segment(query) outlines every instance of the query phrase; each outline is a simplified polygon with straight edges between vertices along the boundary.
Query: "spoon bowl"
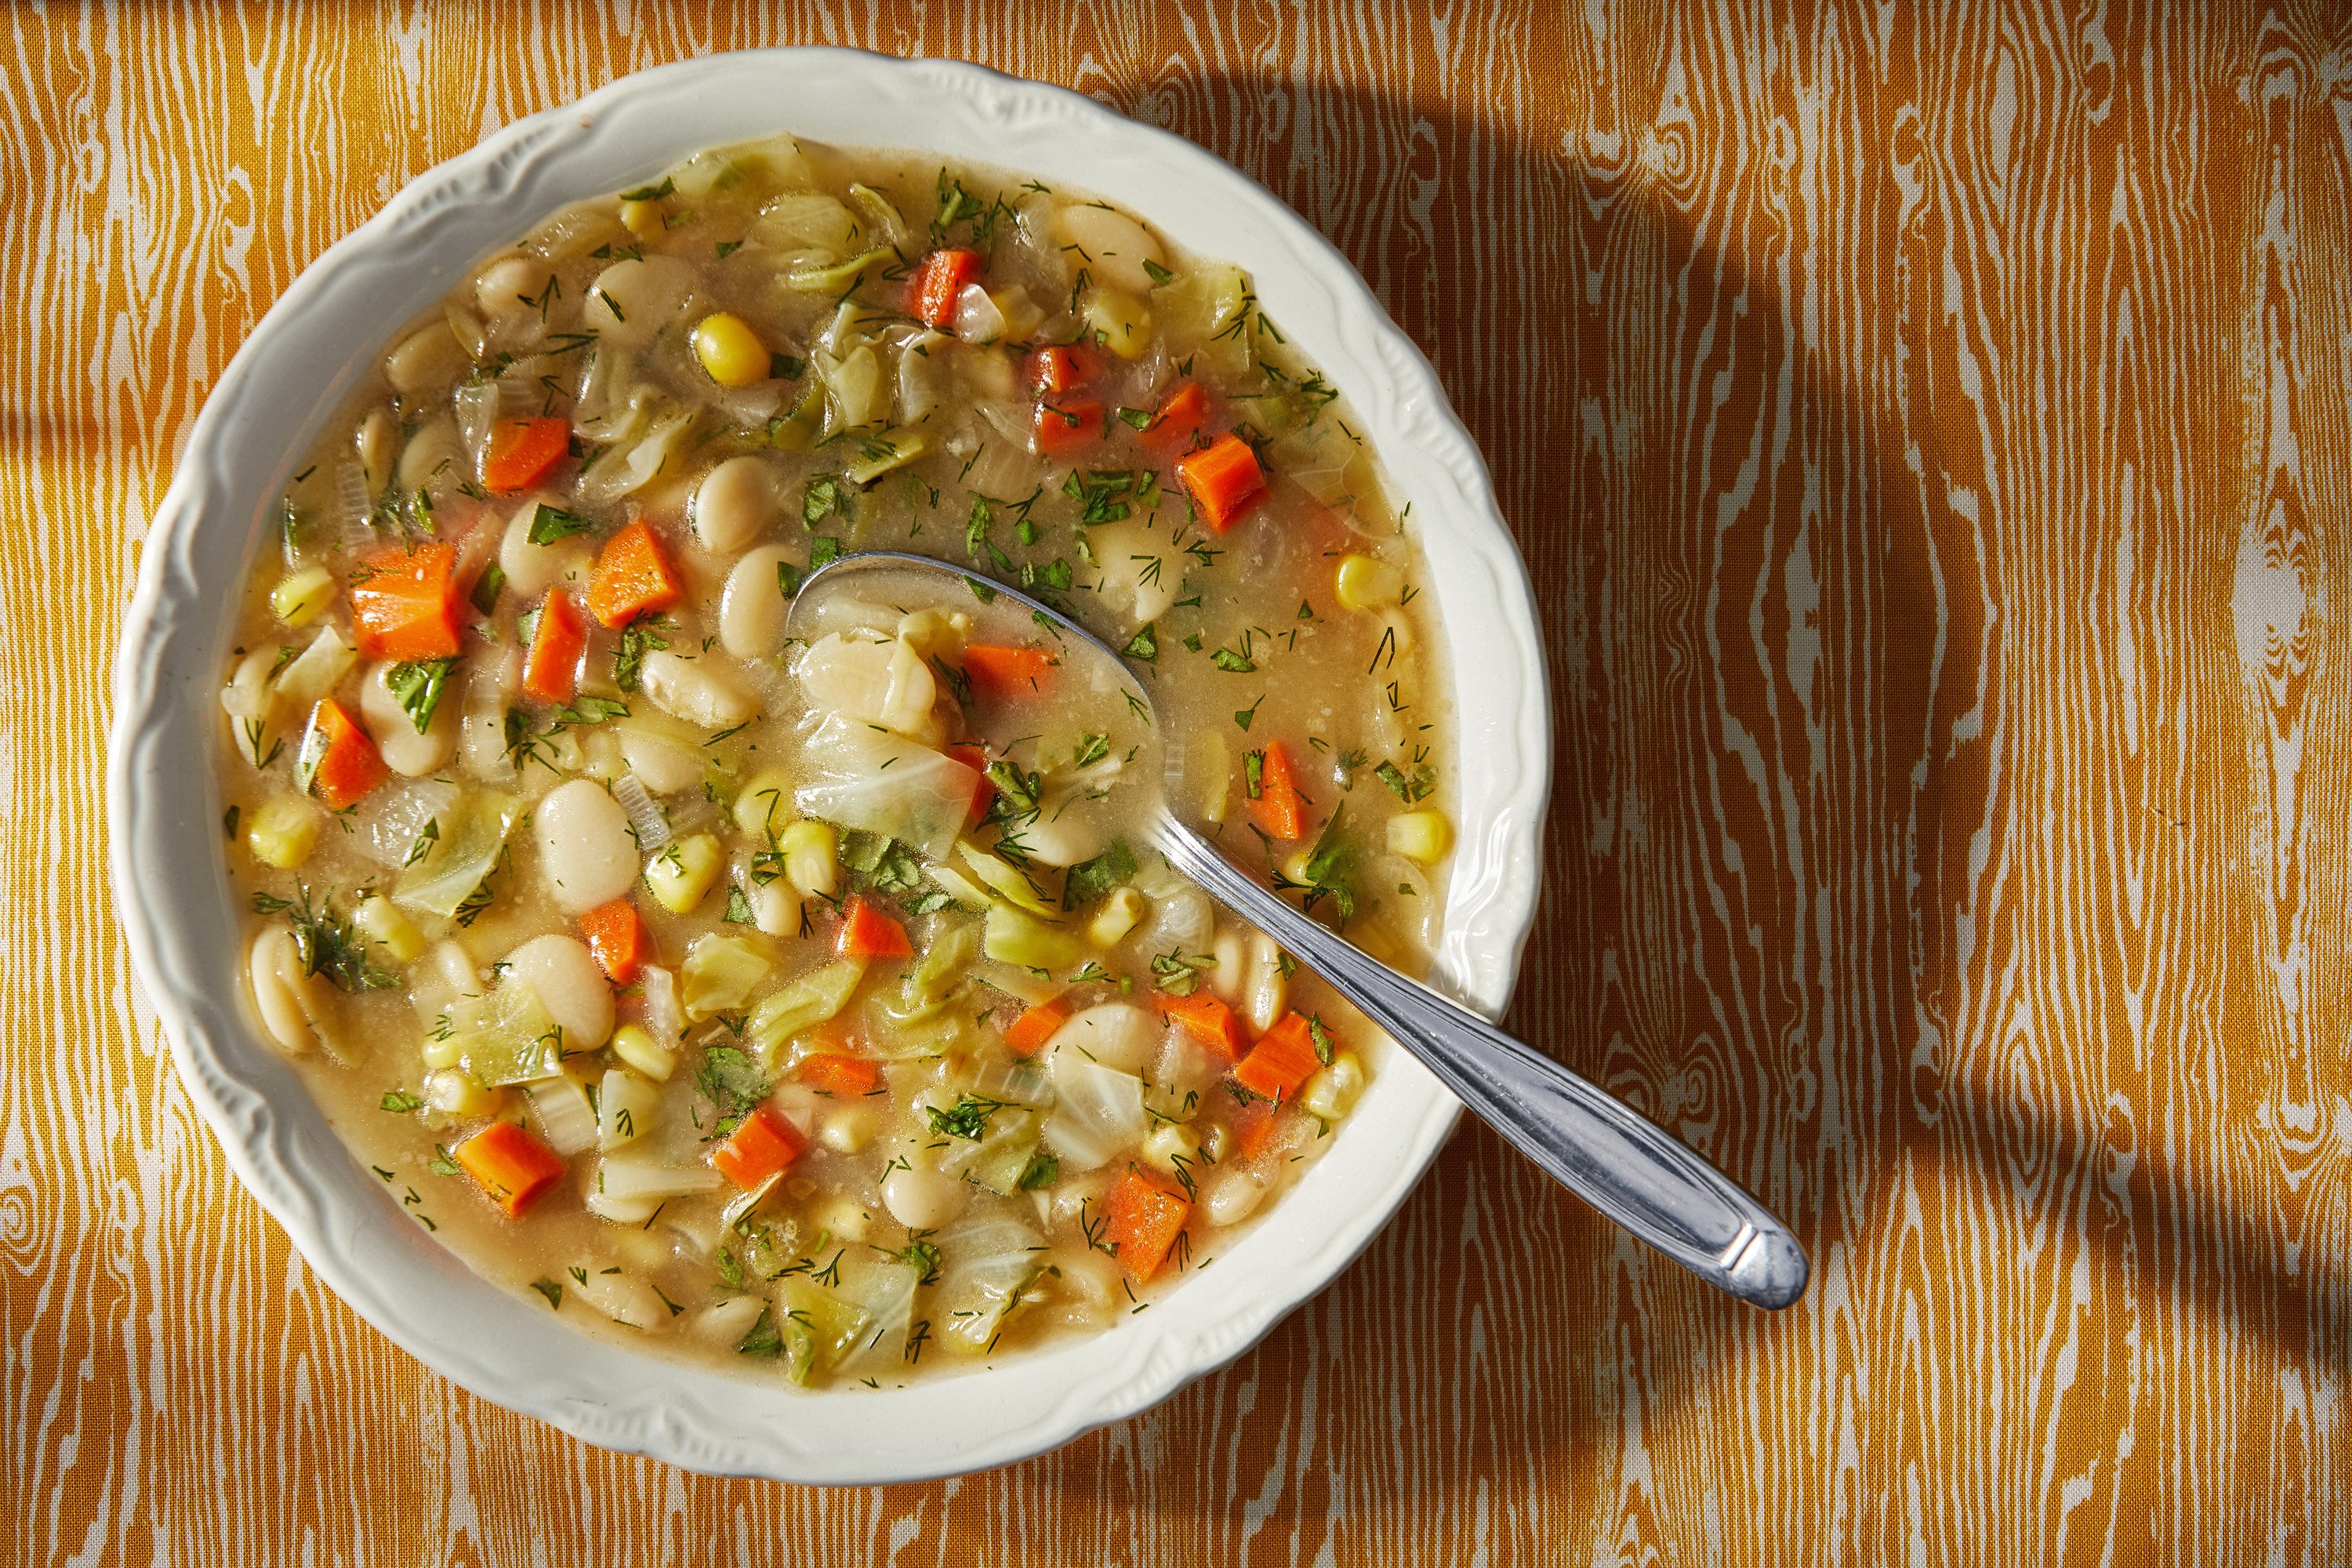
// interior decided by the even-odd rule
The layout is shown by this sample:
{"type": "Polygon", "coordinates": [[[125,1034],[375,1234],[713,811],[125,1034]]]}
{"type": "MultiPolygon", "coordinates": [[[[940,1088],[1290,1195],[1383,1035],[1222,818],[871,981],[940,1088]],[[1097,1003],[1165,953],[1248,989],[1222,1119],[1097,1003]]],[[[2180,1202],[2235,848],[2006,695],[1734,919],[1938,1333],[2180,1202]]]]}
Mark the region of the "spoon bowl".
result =
{"type": "MultiPolygon", "coordinates": [[[[1785,1226],[1722,1173],[1606,1091],[1457,1005],[1374,960],[1251,878],[1168,807],[1165,790],[1146,787],[1143,799],[1130,801],[1134,829],[1170,866],[1322,976],[1432,1069],[1465,1106],[1567,1187],[1644,1242],[1724,1291],[1762,1308],[1781,1309],[1801,1297],[1809,1278],[1809,1259],[1785,1226]]],[[[787,618],[786,636],[808,642],[825,628],[835,595],[881,595],[893,610],[936,606],[959,599],[1014,605],[1059,645],[1063,656],[1105,700],[1115,697],[1152,731],[1150,695],[1120,655],[1047,602],[930,558],[898,552],[866,552],[843,556],[814,572],[802,586],[787,618]]],[[[1148,758],[1140,774],[1148,786],[1158,775],[1148,758]]],[[[1166,747],[1167,759],[1181,758],[1183,747],[1166,747]]]]}

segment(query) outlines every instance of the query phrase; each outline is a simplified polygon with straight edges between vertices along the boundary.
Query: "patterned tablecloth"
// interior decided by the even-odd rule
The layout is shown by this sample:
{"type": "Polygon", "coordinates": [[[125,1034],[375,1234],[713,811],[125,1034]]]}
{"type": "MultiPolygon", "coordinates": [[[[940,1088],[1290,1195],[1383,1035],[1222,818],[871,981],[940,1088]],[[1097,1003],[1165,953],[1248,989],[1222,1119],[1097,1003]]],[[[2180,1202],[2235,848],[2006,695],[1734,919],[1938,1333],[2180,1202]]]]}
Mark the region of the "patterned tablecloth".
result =
{"type": "Polygon", "coordinates": [[[1404,0],[1289,5],[824,3],[728,5],[16,6],[2,25],[0,560],[5,964],[0,966],[0,1488],[21,1563],[2344,1563],[2352,1552],[2346,1396],[2352,836],[2352,22],[2326,0],[2288,7],[1630,4],[1548,9],[1404,0]],[[145,529],[189,425],[238,340],[301,267],[413,174],[511,120],[667,58],[779,41],[956,56],[1074,87],[1213,149],[1276,190],[1345,251],[1430,355],[1492,464],[1546,616],[1559,759],[1544,906],[1510,1022],[1705,1150],[1791,1220],[1815,1260],[1810,1297],[1778,1317],[1728,1304],[1645,1253],[1468,1127],[1364,1259],[1253,1352],[1153,1412],[1027,1463],[952,1482],[841,1493],[714,1480],[589,1448],[429,1375],[325,1292],[247,1196],[186,1101],[129,967],[102,874],[104,678],[145,529]]]}

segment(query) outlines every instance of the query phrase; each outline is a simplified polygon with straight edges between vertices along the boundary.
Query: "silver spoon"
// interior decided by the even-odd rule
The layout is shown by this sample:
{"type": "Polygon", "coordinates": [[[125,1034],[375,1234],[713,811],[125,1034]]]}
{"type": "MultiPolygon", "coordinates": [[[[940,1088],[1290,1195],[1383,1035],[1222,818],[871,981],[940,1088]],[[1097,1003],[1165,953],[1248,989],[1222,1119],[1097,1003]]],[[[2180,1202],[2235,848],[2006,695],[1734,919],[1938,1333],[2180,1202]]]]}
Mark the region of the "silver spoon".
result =
{"type": "MultiPolygon", "coordinates": [[[[1206,838],[1179,820],[1156,794],[1141,834],[1170,865],[1310,967],[1426,1064],[1468,1108],[1573,1192],[1655,1249],[1734,1297],[1769,1309],[1786,1307],[1801,1296],[1809,1279],[1809,1259],[1785,1226],[1712,1165],[1605,1091],[1456,1005],[1366,955],[1237,869],[1206,838]]],[[[887,603],[937,605],[971,594],[1011,600],[1059,637],[1098,652],[1140,713],[1150,714],[1150,697],[1118,654],[1055,609],[1022,593],[926,557],[888,551],[845,555],[814,573],[801,588],[787,619],[787,635],[811,641],[827,594],[883,574],[904,580],[887,603]]]]}

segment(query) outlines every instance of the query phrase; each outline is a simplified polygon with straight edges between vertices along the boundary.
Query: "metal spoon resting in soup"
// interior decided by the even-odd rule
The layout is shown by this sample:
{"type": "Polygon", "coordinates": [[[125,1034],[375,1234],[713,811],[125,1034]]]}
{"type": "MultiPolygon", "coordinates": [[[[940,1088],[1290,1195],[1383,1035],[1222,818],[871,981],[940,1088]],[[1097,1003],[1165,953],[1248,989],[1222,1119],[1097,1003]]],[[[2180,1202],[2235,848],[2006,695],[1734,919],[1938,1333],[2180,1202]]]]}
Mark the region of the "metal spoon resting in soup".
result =
{"type": "MultiPolygon", "coordinates": [[[[877,551],[841,557],[813,574],[793,602],[785,626],[803,683],[865,683],[865,706],[887,712],[895,693],[931,704],[930,683],[888,663],[911,658],[903,637],[857,655],[859,633],[929,612],[943,630],[993,648],[1022,648],[1030,662],[993,674],[985,739],[1003,746],[1027,726],[1086,707],[1087,729],[1103,739],[1098,757],[1024,816],[1021,834],[1055,865],[1078,864],[1118,841],[1155,854],[1318,974],[1429,1067],[1467,1107],[1570,1189],[1649,1245],[1727,1293],[1767,1309],[1789,1306],[1805,1290],[1809,1260],[1785,1226],[1719,1171],[1603,1090],[1441,995],[1378,962],[1234,867],[1210,840],[1169,808],[1171,792],[1181,798],[1185,746],[1163,744],[1149,692],[1117,653],[1044,602],[924,557],[877,551]]],[[[832,718],[806,739],[806,769],[834,815],[855,819],[856,791],[899,758],[866,755],[900,747],[910,768],[940,754],[904,736],[920,729],[924,714],[911,711],[885,727],[832,718]],[[828,780],[829,756],[850,757],[828,780]]],[[[951,837],[971,801],[969,778],[942,780],[938,826],[951,837]]],[[[921,816],[925,790],[902,773],[891,778],[890,810],[921,816]]],[[[982,900],[1017,919],[1019,904],[979,889],[982,900]]],[[[901,836],[920,836],[922,823],[901,816],[901,836]]],[[[1016,769],[999,787],[1024,787],[1016,769]]]]}

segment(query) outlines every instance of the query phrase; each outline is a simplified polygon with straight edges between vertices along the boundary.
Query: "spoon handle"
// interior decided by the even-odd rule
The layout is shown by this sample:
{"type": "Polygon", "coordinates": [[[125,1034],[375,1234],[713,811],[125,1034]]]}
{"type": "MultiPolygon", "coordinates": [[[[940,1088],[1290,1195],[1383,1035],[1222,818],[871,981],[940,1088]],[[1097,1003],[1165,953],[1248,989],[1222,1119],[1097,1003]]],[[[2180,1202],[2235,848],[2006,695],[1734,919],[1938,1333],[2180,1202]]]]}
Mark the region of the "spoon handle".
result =
{"type": "Polygon", "coordinates": [[[1601,1089],[1457,1005],[1369,957],[1242,873],[1198,833],[1163,816],[1157,843],[1173,867],[1324,976],[1424,1062],[1468,1108],[1572,1191],[1644,1242],[1733,1296],[1770,1310],[1788,1306],[1803,1293],[1811,1271],[1805,1253],[1780,1222],[1710,1163],[1601,1089]]]}

